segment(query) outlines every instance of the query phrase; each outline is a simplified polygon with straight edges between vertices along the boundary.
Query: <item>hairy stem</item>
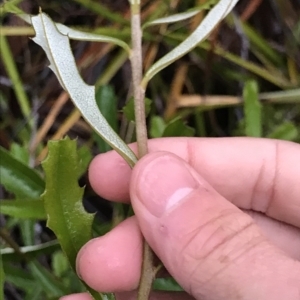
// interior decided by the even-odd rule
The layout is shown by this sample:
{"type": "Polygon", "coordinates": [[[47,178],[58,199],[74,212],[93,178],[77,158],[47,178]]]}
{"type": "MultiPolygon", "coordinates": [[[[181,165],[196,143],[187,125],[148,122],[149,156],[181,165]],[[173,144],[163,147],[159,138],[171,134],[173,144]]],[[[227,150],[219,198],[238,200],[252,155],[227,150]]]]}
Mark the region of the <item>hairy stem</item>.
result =
{"type": "Polygon", "coordinates": [[[136,131],[138,147],[138,157],[140,158],[145,155],[148,151],[147,144],[147,130],[146,126],[145,105],[144,100],[145,94],[145,90],[141,86],[141,82],[143,74],[142,71],[142,34],[140,20],[140,7],[139,3],[131,3],[131,27],[132,49],[131,55],[132,77],[135,111],[136,131]]]}
{"type": "MultiPolygon", "coordinates": [[[[140,0],[131,0],[131,27],[132,49],[131,58],[133,90],[135,107],[136,132],[138,148],[138,158],[142,157],[148,152],[147,141],[147,132],[145,110],[145,104],[144,100],[145,96],[145,87],[141,87],[141,83],[143,74],[142,66],[143,68],[142,59],[142,34],[140,16],[140,0]]],[[[138,300],[145,300],[149,299],[153,281],[155,276],[153,264],[153,257],[154,255],[152,250],[145,240],[143,242],[143,258],[140,282],[138,292],[138,300]]]]}

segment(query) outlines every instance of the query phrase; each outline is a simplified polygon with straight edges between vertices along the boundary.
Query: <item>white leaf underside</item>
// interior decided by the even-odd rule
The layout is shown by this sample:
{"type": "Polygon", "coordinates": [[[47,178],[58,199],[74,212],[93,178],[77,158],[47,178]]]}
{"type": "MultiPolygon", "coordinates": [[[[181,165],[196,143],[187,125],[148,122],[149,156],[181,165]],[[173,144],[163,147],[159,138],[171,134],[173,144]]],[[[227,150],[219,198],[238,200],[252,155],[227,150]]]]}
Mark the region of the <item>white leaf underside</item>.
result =
{"type": "Polygon", "coordinates": [[[68,92],[75,105],[86,120],[102,138],[124,158],[131,167],[133,167],[137,159],[133,152],[130,149],[110,126],[99,110],[95,98],[95,87],[88,85],[84,82],[79,74],[71,49],[68,36],[61,33],[57,28],[54,22],[44,13],[40,13],[40,14],[31,18],[32,24],[37,35],[32,39],[43,48],[50,62],[50,69],[54,72],[63,88],[68,92]]]}

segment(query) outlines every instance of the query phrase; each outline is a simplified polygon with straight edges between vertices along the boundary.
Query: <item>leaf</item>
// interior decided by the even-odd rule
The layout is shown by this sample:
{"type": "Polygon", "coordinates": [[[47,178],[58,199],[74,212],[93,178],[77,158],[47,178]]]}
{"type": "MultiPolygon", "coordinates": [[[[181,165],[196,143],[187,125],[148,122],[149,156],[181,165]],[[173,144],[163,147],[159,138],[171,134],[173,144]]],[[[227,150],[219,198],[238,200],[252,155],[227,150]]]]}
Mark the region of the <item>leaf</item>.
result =
{"type": "Polygon", "coordinates": [[[78,157],[76,149],[76,142],[68,138],[58,141],[50,141],[48,144],[49,153],[47,158],[42,164],[46,177],[46,187],[45,192],[42,197],[44,200],[46,212],[48,216],[47,226],[55,233],[61,245],[63,250],[68,256],[71,265],[75,271],[75,262],[77,253],[84,244],[92,237],[91,228],[94,216],[85,211],[82,204],[83,188],[79,187],[78,182],[78,171],[79,173],[78,157]]]}
{"type": "MultiPolygon", "coordinates": [[[[79,187],[78,182],[79,169],[78,156],[76,149],[76,142],[66,138],[58,141],[50,141],[48,144],[48,155],[46,159],[42,164],[46,177],[46,188],[43,197],[48,218],[47,226],[54,232],[62,248],[68,259],[73,270],[76,272],[76,258],[77,254],[83,245],[89,241],[92,237],[92,226],[94,215],[87,213],[84,209],[82,202],[83,188],[79,187]]],[[[102,299],[100,294],[87,287],[95,299],[102,299]]]]}
{"type": "Polygon", "coordinates": [[[10,148],[10,152],[15,158],[19,160],[25,164],[28,164],[29,160],[29,156],[28,149],[27,149],[16,143],[12,143],[10,148]]]}
{"type": "Polygon", "coordinates": [[[190,137],[194,136],[195,132],[195,129],[186,125],[180,116],[179,116],[170,121],[165,128],[162,136],[165,137],[178,137],[183,136],[190,137]]]}
{"type": "Polygon", "coordinates": [[[299,131],[295,125],[292,122],[286,121],[275,129],[272,133],[268,135],[268,138],[285,140],[292,141],[294,141],[298,136],[299,138],[299,131]]]}
{"type": "Polygon", "coordinates": [[[187,11],[185,12],[176,14],[161,18],[148,22],[143,25],[143,28],[146,28],[155,25],[168,24],[186,20],[196,15],[202,11],[203,10],[208,9],[219,0],[209,0],[211,1],[207,1],[203,4],[187,11]]]}
{"type": "MultiPolygon", "coordinates": [[[[130,54],[130,48],[127,43],[117,38],[106,35],[96,34],[88,32],[81,31],[73,29],[60,23],[55,23],[53,22],[60,33],[69,37],[69,39],[84,41],[95,42],[111,43],[117,45],[121,47],[129,54],[130,54]]],[[[33,25],[32,19],[33,17],[27,14],[20,14],[20,11],[18,15],[21,19],[22,19],[29,24],[33,25]]]]}
{"type": "Polygon", "coordinates": [[[153,116],[150,121],[150,129],[149,131],[151,138],[157,138],[162,137],[164,131],[166,126],[164,119],[159,116],[153,116]]]}
{"type": "Polygon", "coordinates": [[[144,77],[142,82],[142,86],[146,86],[150,79],[163,69],[192,50],[194,48],[209,35],[212,31],[231,11],[238,1],[239,0],[220,0],[218,4],[210,11],[201,23],[192,34],[174,49],[154,64],[146,73],[144,77]]]}
{"type": "MultiPolygon", "coordinates": [[[[122,110],[126,117],[128,121],[132,121],[135,122],[134,102],[134,99],[135,98],[131,97],[122,110]]],[[[152,100],[148,98],[146,98],[144,99],[145,103],[145,112],[146,118],[150,112],[151,108],[152,100]]]]}
{"type": "Polygon", "coordinates": [[[36,283],[32,275],[28,271],[24,271],[24,269],[19,268],[3,261],[3,266],[6,278],[5,277],[6,281],[11,283],[18,288],[24,291],[29,291],[35,288],[36,284],[36,283]]]}
{"type": "Polygon", "coordinates": [[[55,23],[55,24],[57,28],[62,34],[66,35],[71,39],[83,41],[96,42],[111,43],[119,46],[123,48],[128,54],[130,53],[130,49],[128,45],[123,41],[119,39],[113,37],[97,34],[75,30],[64,25],[59,23],[55,23]]]}
{"type": "Polygon", "coordinates": [[[21,219],[33,219],[46,220],[47,217],[45,212],[44,205],[43,201],[40,199],[24,199],[20,200],[1,200],[0,203],[0,210],[2,214],[7,215],[21,219]]]}
{"type": "Polygon", "coordinates": [[[28,263],[28,266],[36,282],[40,287],[41,285],[43,289],[49,297],[59,297],[67,294],[68,292],[67,288],[65,288],[61,281],[54,277],[55,276],[38,262],[36,261],[32,261],[28,263]]]}
{"type": "Polygon", "coordinates": [[[244,104],[245,126],[245,135],[253,137],[262,137],[262,118],[261,113],[262,107],[258,95],[258,86],[255,80],[250,80],[245,83],[243,94],[244,104]]]}
{"type": "Polygon", "coordinates": [[[65,272],[70,268],[68,260],[65,254],[61,251],[56,251],[58,252],[53,253],[52,258],[52,269],[54,274],[58,277],[62,277],[65,272]]]}
{"type": "Polygon", "coordinates": [[[173,23],[186,20],[198,14],[202,9],[196,9],[198,10],[194,10],[176,14],[161,18],[154,20],[144,24],[143,28],[145,28],[156,25],[166,24],[173,23]]]}
{"type": "MultiPolygon", "coordinates": [[[[60,246],[57,240],[53,240],[55,241],[52,241],[37,245],[26,246],[24,247],[20,247],[20,251],[26,255],[26,259],[30,260],[35,258],[39,256],[40,255],[44,255],[51,254],[56,250],[60,249],[60,246]]],[[[3,258],[3,261],[9,262],[14,261],[14,262],[23,260],[25,256],[21,256],[17,253],[11,248],[2,248],[4,249],[0,249],[0,253],[2,258],[3,258]]]]}
{"type": "Polygon", "coordinates": [[[157,290],[166,291],[174,291],[179,292],[184,290],[179,286],[179,284],[172,278],[168,277],[166,278],[158,278],[154,281],[153,285],[153,289],[157,290]]]}
{"type": "Polygon", "coordinates": [[[86,173],[88,166],[92,159],[91,149],[85,145],[78,149],[77,155],[78,153],[79,163],[79,178],[85,173],[86,173]]]}
{"type": "Polygon", "coordinates": [[[299,103],[300,101],[300,88],[296,89],[294,89],[281,91],[271,92],[266,93],[262,93],[259,95],[261,100],[268,101],[269,101],[273,103],[299,103]]]}
{"type": "Polygon", "coordinates": [[[33,198],[37,199],[41,195],[44,190],[44,181],[37,172],[15,158],[7,151],[4,148],[0,147],[0,175],[0,183],[4,186],[6,190],[13,193],[19,198],[33,198]]]}
{"type": "Polygon", "coordinates": [[[99,135],[126,160],[129,165],[133,167],[136,161],[136,157],[129,147],[124,142],[109,125],[106,120],[98,109],[95,99],[95,87],[87,85],[82,79],[79,74],[75,62],[70,46],[68,37],[60,33],[55,25],[49,17],[46,14],[42,13],[37,16],[31,18],[32,24],[36,33],[35,39],[32,39],[44,49],[50,62],[50,67],[57,77],[63,87],[69,94],[74,103],[86,120],[99,135]]]}
{"type": "MultiPolygon", "coordinates": [[[[102,85],[97,89],[96,94],[96,99],[97,105],[102,114],[105,118],[113,130],[117,131],[118,123],[117,97],[116,96],[115,92],[112,86],[108,85],[102,85]]],[[[104,153],[110,150],[111,150],[111,148],[101,137],[96,134],[95,133],[94,138],[98,146],[100,153],[104,153]]]]}

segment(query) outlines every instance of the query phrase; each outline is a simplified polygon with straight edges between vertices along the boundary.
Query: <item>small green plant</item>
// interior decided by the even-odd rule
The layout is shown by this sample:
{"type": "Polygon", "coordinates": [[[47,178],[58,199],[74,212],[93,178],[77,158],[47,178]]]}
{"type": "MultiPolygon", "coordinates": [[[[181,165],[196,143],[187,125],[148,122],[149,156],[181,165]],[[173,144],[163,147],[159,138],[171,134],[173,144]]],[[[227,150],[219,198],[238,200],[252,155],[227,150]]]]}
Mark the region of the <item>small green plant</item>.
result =
{"type": "MultiPolygon", "coordinates": [[[[82,32],[52,21],[50,17],[42,12],[36,16],[20,14],[19,16],[32,26],[35,32],[34,41],[43,48],[50,63],[50,68],[55,74],[64,90],[68,92],[78,110],[99,136],[125,159],[130,167],[134,167],[136,161],[147,153],[147,137],[145,99],[145,94],[149,81],[162,70],[192,50],[209,35],[224,18],[231,12],[238,0],[207,1],[204,5],[183,13],[153,20],[141,25],[140,16],[140,0],[130,0],[131,12],[131,45],[115,37],[82,32]],[[102,111],[98,109],[96,88],[85,83],[79,74],[70,45],[72,39],[76,40],[112,43],[122,48],[130,58],[132,70],[132,81],[134,105],[130,102],[123,111],[127,118],[135,124],[138,149],[136,156],[115,131],[112,124],[103,116],[102,111]],[[143,74],[142,63],[142,42],[143,32],[151,26],[178,22],[192,17],[204,9],[211,9],[206,17],[190,36],[184,39],[174,49],[152,65],[143,74]],[[134,106],[134,119],[132,115],[134,106]]],[[[45,178],[30,168],[23,162],[1,148],[1,155],[6,163],[2,163],[2,183],[8,191],[16,195],[15,201],[2,201],[1,210],[8,215],[24,219],[24,228],[33,225],[29,219],[47,219],[47,224],[54,232],[62,249],[74,271],[77,252],[92,236],[92,224],[93,216],[84,211],[82,204],[83,189],[78,186],[78,179],[88,163],[76,148],[76,142],[66,138],[62,140],[49,142],[49,155],[43,163],[45,178]],[[18,205],[25,197],[27,201],[18,205]],[[9,176],[13,172],[14,176],[9,176]]],[[[255,81],[247,81],[244,90],[244,124],[241,124],[242,132],[249,136],[262,137],[262,115],[257,84],[255,81]]],[[[41,282],[49,297],[57,297],[66,293],[64,286],[57,281],[52,274],[29,257],[34,256],[43,249],[37,247],[22,249],[22,255],[26,261],[30,261],[29,266],[35,279],[41,282]]],[[[179,116],[167,123],[157,115],[151,118],[150,136],[155,137],[178,135],[178,131],[185,136],[193,136],[194,129],[185,125],[179,116]]],[[[139,300],[148,299],[157,269],[153,264],[153,254],[148,245],[144,243],[143,267],[138,296],[139,300]]],[[[297,132],[293,124],[289,123],[272,133],[275,138],[287,131],[294,136],[297,132]]],[[[266,72],[260,73],[277,86],[288,86],[285,80],[278,76],[273,76],[266,72]]],[[[94,299],[113,299],[114,295],[100,294],[87,286],[86,287],[94,299]]],[[[29,111],[23,94],[20,90],[24,114],[28,115],[29,111]]],[[[58,243],[46,245],[49,251],[59,250],[58,243]]],[[[243,65],[257,74],[261,69],[248,64],[243,65]]],[[[28,282],[19,285],[34,286],[32,278],[28,278],[28,282]]],[[[62,273],[56,266],[65,264],[53,264],[57,273],[62,273]]],[[[63,260],[58,253],[56,260],[63,260]]],[[[231,60],[237,59],[225,53],[231,60]]],[[[2,272],[2,265],[0,260],[0,272],[2,272]]],[[[268,94],[263,97],[275,97],[268,94]]],[[[6,260],[10,254],[6,252],[6,260]]],[[[15,5],[10,9],[15,11],[15,5]]],[[[2,237],[8,236],[3,232],[2,237]]],[[[29,243],[31,236],[27,236],[29,243]]]]}
{"type": "MultiPolygon", "coordinates": [[[[131,12],[131,46],[118,39],[107,36],[103,36],[75,31],[64,25],[55,23],[43,12],[36,16],[23,15],[22,18],[33,26],[35,33],[33,40],[43,48],[50,62],[50,68],[55,74],[63,88],[67,91],[82,115],[97,133],[133,167],[137,160],[136,156],[110,126],[97,107],[95,96],[95,87],[87,85],[79,75],[70,46],[69,39],[115,43],[128,52],[131,61],[136,131],[139,158],[147,154],[147,134],[145,108],[145,92],[148,82],[159,72],[194,48],[226,17],[239,0],[222,0],[209,12],[204,20],[188,38],[149,68],[143,76],[142,67],[142,31],[140,17],[140,0],[130,0],[131,12]]],[[[76,202],[82,198],[82,190],[73,185],[78,177],[72,177],[64,174],[76,174],[77,170],[70,170],[71,163],[66,162],[69,153],[76,155],[70,141],[66,140],[55,145],[52,142],[49,146],[49,156],[43,164],[46,175],[46,187],[44,197],[45,210],[48,216],[48,225],[55,233],[74,270],[76,255],[80,248],[92,236],[85,233],[91,230],[92,216],[86,216],[82,208],[75,210],[70,207],[76,207],[76,202]],[[79,223],[85,222],[86,226],[75,226],[79,223]],[[64,178],[59,178],[56,174],[60,174],[64,178]],[[66,185],[66,177],[70,180],[66,185]],[[58,200],[53,203],[53,198],[58,200]],[[64,185],[59,184],[64,181],[64,185]]],[[[138,296],[139,300],[148,299],[153,281],[155,277],[155,268],[153,264],[153,253],[145,241],[142,272],[138,296]]],[[[164,23],[176,22],[195,15],[199,10],[153,21],[145,25],[149,26],[164,23]]],[[[88,288],[95,299],[100,298],[95,292],[88,288]]]]}

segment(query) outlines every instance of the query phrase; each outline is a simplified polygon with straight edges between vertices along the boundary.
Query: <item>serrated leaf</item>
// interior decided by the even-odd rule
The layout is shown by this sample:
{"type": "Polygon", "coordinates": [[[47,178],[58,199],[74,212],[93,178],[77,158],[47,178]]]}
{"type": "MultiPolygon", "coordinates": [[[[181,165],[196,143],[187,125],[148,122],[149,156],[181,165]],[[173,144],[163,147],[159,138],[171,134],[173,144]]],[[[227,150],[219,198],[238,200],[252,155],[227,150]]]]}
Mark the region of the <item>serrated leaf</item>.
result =
{"type": "MultiPolygon", "coordinates": [[[[45,192],[42,197],[44,200],[45,208],[48,218],[47,226],[53,230],[59,241],[62,248],[68,259],[73,270],[76,272],[76,258],[77,254],[83,245],[89,241],[92,237],[92,226],[94,215],[87,213],[84,209],[82,202],[83,190],[77,183],[80,166],[78,160],[78,155],[76,149],[76,142],[66,138],[58,141],[50,141],[48,144],[48,155],[46,159],[42,164],[45,172],[46,180],[46,187],[45,192]]],[[[98,293],[86,286],[92,296],[96,299],[102,299],[102,296],[98,293]]]]}
{"type": "Polygon", "coordinates": [[[68,37],[59,32],[53,21],[45,14],[42,13],[37,16],[32,17],[31,21],[37,36],[33,40],[44,49],[50,62],[50,67],[57,77],[63,87],[69,94],[74,103],[86,120],[99,135],[126,160],[129,165],[133,167],[136,161],[136,157],[129,147],[124,142],[109,125],[106,120],[98,109],[95,99],[95,87],[86,84],[82,79],[78,72],[77,68],[70,46],[68,37]]]}
{"type": "Polygon", "coordinates": [[[185,124],[181,117],[179,116],[170,121],[166,126],[162,135],[164,137],[182,137],[180,136],[190,137],[194,136],[195,132],[195,129],[185,124]]]}
{"type": "MultiPolygon", "coordinates": [[[[134,99],[135,98],[131,97],[123,108],[122,110],[128,121],[131,121],[135,122],[134,102],[134,99]]],[[[146,98],[144,99],[145,105],[145,116],[147,117],[150,112],[152,103],[152,100],[148,98],[146,98]]]]}
{"type": "Polygon", "coordinates": [[[46,187],[45,192],[42,197],[44,200],[45,208],[48,218],[47,226],[55,233],[74,270],[75,266],[76,255],[82,246],[91,239],[92,235],[91,229],[94,216],[86,212],[82,204],[83,188],[79,187],[78,182],[78,176],[79,170],[78,157],[76,149],[76,142],[68,138],[58,141],[50,141],[48,144],[49,153],[47,158],[42,164],[46,178],[46,187]]]}
{"type": "Polygon", "coordinates": [[[0,210],[2,214],[7,215],[21,219],[33,219],[46,220],[47,217],[45,212],[44,205],[43,201],[40,199],[23,199],[21,200],[0,200],[0,210]]]}
{"type": "Polygon", "coordinates": [[[163,69],[192,50],[211,33],[216,26],[229,14],[239,0],[220,0],[218,4],[210,11],[201,23],[192,34],[188,37],[180,44],[154,64],[146,73],[143,80],[142,85],[146,86],[150,79],[163,69]]]}
{"type": "Polygon", "coordinates": [[[243,92],[244,105],[245,125],[245,135],[252,137],[262,137],[262,117],[261,112],[262,108],[261,104],[259,100],[258,87],[257,82],[253,80],[248,80],[245,85],[243,92]]]}
{"type": "Polygon", "coordinates": [[[37,172],[18,160],[6,150],[0,146],[0,183],[4,186],[6,190],[14,194],[19,198],[33,198],[37,199],[43,193],[44,189],[44,181],[37,172]]]}
{"type": "Polygon", "coordinates": [[[292,141],[296,139],[299,135],[299,131],[295,125],[291,122],[287,121],[286,122],[277,127],[272,133],[268,135],[268,138],[278,139],[292,141]]]}
{"type": "Polygon", "coordinates": [[[186,20],[190,18],[191,18],[199,13],[203,10],[208,9],[219,0],[209,0],[211,1],[207,1],[203,4],[187,11],[185,12],[176,14],[161,18],[148,22],[143,25],[143,28],[145,28],[156,25],[166,24],[178,22],[186,20]]]}

